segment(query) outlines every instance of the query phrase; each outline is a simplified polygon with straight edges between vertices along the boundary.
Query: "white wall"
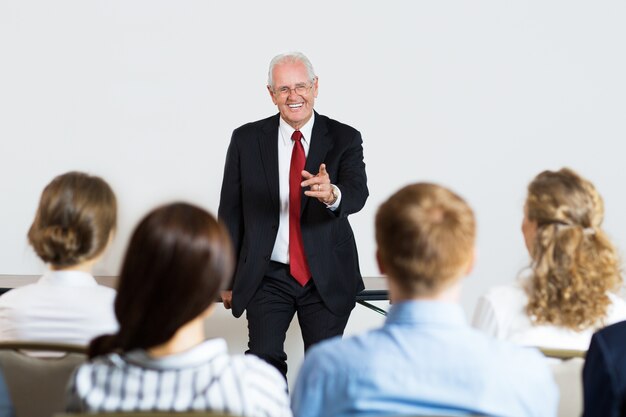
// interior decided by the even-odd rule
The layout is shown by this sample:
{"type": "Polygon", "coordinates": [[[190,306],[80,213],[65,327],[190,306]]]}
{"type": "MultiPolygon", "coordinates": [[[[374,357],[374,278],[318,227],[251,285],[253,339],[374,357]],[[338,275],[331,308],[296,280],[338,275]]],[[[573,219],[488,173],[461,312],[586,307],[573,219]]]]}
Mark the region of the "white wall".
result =
{"type": "Polygon", "coordinates": [[[116,190],[120,205],[120,229],[111,251],[95,273],[115,276],[131,227],[151,206],[171,199],[186,199],[216,211],[225,153],[232,130],[243,123],[268,116],[275,111],[265,89],[267,63],[275,53],[299,49],[311,57],[321,81],[317,110],[354,126],[362,131],[371,195],[364,211],[351,217],[360,248],[362,273],[376,276],[372,219],[379,203],[400,186],[413,181],[437,181],[458,190],[476,209],[479,221],[478,262],[467,286],[463,302],[468,312],[487,286],[511,280],[527,260],[519,229],[525,185],[540,170],[571,166],[594,181],[605,197],[607,209],[606,227],[620,247],[626,249],[626,200],[623,189],[624,139],[626,135],[626,57],[623,42],[626,37],[626,3],[619,1],[428,1],[368,1],[362,0],[299,2],[283,1],[129,0],[0,0],[0,274],[39,274],[42,269],[24,239],[43,186],[55,175],[75,168],[104,176],[116,190]]]}

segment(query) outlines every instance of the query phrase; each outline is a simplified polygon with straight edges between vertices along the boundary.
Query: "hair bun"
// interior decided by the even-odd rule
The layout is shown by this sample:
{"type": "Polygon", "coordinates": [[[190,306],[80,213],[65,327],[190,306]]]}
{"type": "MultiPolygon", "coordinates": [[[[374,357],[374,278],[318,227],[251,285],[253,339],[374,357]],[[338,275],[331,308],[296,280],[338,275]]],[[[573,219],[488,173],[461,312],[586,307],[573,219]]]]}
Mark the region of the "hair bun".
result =
{"type": "Polygon", "coordinates": [[[35,249],[39,256],[46,262],[62,266],[75,264],[77,260],[84,251],[81,247],[81,243],[82,239],[79,238],[79,233],[73,228],[56,225],[52,225],[41,229],[41,234],[35,249]]]}
{"type": "Polygon", "coordinates": [[[46,186],[42,193],[36,215],[28,233],[28,239],[38,256],[45,262],[61,268],[77,265],[100,254],[106,247],[116,223],[116,201],[114,193],[106,182],[100,178],[77,172],[70,172],[59,176],[46,186]]]}

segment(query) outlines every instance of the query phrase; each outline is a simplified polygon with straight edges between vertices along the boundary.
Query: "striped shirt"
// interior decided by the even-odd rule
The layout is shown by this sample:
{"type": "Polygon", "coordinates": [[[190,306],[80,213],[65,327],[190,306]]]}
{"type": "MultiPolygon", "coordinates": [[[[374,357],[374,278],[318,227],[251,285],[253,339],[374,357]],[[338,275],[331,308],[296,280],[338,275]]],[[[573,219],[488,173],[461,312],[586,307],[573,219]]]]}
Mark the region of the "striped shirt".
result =
{"type": "Polygon", "coordinates": [[[71,379],[68,388],[67,412],[164,411],[213,411],[249,417],[260,416],[291,416],[286,381],[273,367],[256,357],[248,355],[228,356],[226,341],[222,339],[211,339],[183,353],[153,359],[142,349],[123,354],[114,353],[99,357],[79,367],[71,379]]]}

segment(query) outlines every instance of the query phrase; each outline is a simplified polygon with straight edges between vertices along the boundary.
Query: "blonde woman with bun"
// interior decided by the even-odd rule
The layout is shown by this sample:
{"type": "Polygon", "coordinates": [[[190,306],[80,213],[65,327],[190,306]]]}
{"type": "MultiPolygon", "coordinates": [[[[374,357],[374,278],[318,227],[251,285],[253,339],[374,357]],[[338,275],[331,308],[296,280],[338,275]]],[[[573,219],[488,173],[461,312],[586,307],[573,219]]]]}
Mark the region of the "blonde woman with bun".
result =
{"type": "Polygon", "coordinates": [[[474,326],[500,339],[508,339],[519,344],[561,349],[587,350],[593,332],[601,327],[626,319],[626,302],[616,294],[622,284],[619,258],[615,248],[602,228],[604,213],[604,202],[593,184],[570,169],[564,168],[558,171],[545,171],[536,176],[529,186],[524,211],[522,230],[531,261],[528,275],[524,276],[513,285],[493,288],[480,298],[475,313],[473,322],[474,326]]]}
{"type": "Polygon", "coordinates": [[[35,218],[28,232],[28,241],[40,259],[48,265],[48,271],[36,283],[13,289],[0,297],[0,340],[38,341],[87,345],[94,336],[117,330],[117,324],[113,310],[115,290],[99,285],[91,274],[94,265],[102,256],[110,241],[116,225],[116,198],[110,187],[103,179],[78,172],[70,172],[54,178],[43,190],[35,218]]]}

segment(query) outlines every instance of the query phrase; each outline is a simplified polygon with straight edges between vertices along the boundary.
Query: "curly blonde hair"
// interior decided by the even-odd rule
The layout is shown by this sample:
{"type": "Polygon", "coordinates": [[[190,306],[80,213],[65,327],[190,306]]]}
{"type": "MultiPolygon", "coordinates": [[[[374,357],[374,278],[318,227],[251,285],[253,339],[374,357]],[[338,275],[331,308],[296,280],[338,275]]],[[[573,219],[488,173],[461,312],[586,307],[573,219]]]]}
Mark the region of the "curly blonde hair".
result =
{"type": "Polygon", "coordinates": [[[536,223],[537,231],[531,249],[531,264],[532,276],[527,290],[529,298],[526,310],[532,321],[537,324],[550,324],[578,331],[603,324],[610,302],[607,293],[618,289],[622,282],[619,257],[614,247],[601,227],[604,215],[604,202],[594,186],[571,169],[564,168],[556,172],[545,171],[536,176],[529,186],[526,204],[526,215],[528,220],[536,223]]]}

